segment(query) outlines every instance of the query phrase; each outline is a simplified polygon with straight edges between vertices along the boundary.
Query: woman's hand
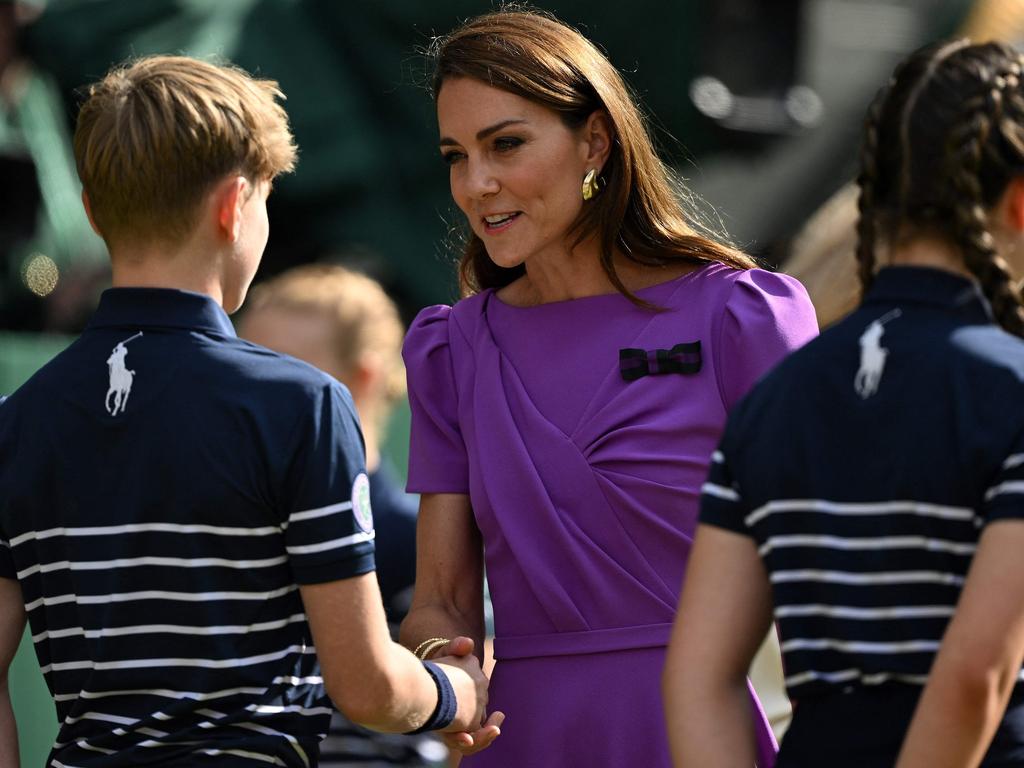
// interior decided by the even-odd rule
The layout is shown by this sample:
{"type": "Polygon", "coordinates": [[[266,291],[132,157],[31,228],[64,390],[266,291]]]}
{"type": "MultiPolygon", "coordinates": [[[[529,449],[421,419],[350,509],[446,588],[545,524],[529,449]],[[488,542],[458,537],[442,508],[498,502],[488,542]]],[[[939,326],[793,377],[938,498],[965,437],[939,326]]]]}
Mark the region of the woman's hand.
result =
{"type": "Polygon", "coordinates": [[[465,755],[476,753],[488,747],[500,734],[500,726],[506,716],[501,712],[493,712],[485,719],[488,681],[481,670],[479,662],[473,654],[475,644],[470,637],[461,636],[453,638],[431,656],[450,678],[460,704],[456,718],[441,736],[448,747],[465,755]],[[463,711],[463,701],[468,702],[474,693],[477,706],[473,711],[463,711]],[[475,690],[468,689],[466,685],[473,685],[475,690]]]}

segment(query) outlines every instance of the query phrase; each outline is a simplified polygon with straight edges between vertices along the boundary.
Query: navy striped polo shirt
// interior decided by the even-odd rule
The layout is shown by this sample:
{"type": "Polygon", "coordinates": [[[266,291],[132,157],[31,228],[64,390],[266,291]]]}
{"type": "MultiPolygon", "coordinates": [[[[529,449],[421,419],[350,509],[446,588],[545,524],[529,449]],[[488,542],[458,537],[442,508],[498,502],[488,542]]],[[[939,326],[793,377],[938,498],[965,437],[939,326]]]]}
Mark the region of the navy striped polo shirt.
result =
{"type": "Polygon", "coordinates": [[[174,290],[117,288],[104,292],[97,312],[81,337],[42,369],[0,407],[0,577],[20,581],[37,656],[55,703],[60,727],[50,766],[232,765],[313,765],[331,713],[297,585],[343,579],[374,570],[374,536],[361,434],[349,394],[339,383],[307,364],[238,339],[224,310],[206,295],[174,290]]]}
{"type": "Polygon", "coordinates": [[[925,268],[883,268],[859,309],[782,362],[733,410],[703,490],[700,521],[753,537],[770,579],[789,695],[796,701],[841,689],[892,682],[923,685],[956,604],[982,528],[993,520],[1024,517],[1024,342],[995,326],[977,284],[948,272],[925,268]]]}

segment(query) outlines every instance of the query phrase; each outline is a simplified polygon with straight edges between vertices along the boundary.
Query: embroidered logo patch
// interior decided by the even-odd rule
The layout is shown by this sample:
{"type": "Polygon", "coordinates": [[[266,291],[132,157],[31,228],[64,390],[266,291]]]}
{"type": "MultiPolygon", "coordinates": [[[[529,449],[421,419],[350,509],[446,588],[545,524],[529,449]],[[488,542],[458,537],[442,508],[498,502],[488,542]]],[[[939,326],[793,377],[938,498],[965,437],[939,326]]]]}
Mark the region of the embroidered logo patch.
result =
{"type": "Polygon", "coordinates": [[[112,417],[124,412],[134,379],[135,371],[127,368],[126,363],[126,358],[128,351],[126,345],[135,339],[144,335],[141,331],[117,344],[113,349],[107,361],[109,372],[109,385],[105,399],[105,408],[112,417]]]}
{"type": "Polygon", "coordinates": [[[353,483],[351,496],[353,508],[353,514],[356,522],[362,531],[369,533],[374,529],[370,495],[370,486],[368,476],[364,473],[359,473],[353,483]]]}
{"type": "Polygon", "coordinates": [[[866,399],[876,393],[883,373],[889,350],[881,346],[881,340],[884,333],[884,325],[902,315],[900,309],[894,309],[869,324],[860,337],[859,342],[861,350],[860,366],[855,376],[854,385],[855,390],[861,398],[866,399]]]}

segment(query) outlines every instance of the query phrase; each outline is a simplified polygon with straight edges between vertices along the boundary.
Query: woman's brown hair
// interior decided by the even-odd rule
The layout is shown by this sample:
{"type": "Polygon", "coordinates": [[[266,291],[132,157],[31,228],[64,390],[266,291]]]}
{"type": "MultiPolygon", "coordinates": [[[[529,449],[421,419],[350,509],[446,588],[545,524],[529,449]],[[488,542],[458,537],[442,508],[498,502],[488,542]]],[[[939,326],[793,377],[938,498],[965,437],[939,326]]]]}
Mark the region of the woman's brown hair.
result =
{"type": "Polygon", "coordinates": [[[877,242],[882,236],[893,245],[923,233],[940,235],[959,246],[966,268],[977,278],[999,324],[1013,334],[1024,337],[1024,307],[1020,293],[988,227],[988,211],[998,201],[1013,176],[1024,174],[1024,96],[1021,85],[1023,58],[1011,47],[1002,43],[971,44],[966,40],[931,44],[907,58],[875,100],[866,121],[861,160],[857,257],[863,289],[870,287],[874,276],[877,242]]]}
{"type": "MultiPolygon", "coordinates": [[[[638,304],[645,304],[627,290],[616,271],[612,257],[617,249],[634,262],[651,266],[680,261],[695,264],[718,262],[743,270],[755,266],[751,258],[696,231],[687,221],[672,173],[656,154],[646,123],[626,83],[605,56],[579,32],[549,16],[530,10],[501,10],[472,19],[448,35],[435,40],[428,53],[434,61],[433,90],[435,101],[446,79],[467,76],[554,110],[571,129],[582,126],[590,115],[601,109],[609,116],[615,137],[611,153],[600,175],[602,192],[585,206],[574,227],[576,246],[596,232],[602,267],[617,290],[638,304]]],[[[463,295],[506,285],[525,273],[522,265],[509,269],[496,266],[488,257],[482,240],[468,232],[460,264],[460,281],[463,295]]]]}

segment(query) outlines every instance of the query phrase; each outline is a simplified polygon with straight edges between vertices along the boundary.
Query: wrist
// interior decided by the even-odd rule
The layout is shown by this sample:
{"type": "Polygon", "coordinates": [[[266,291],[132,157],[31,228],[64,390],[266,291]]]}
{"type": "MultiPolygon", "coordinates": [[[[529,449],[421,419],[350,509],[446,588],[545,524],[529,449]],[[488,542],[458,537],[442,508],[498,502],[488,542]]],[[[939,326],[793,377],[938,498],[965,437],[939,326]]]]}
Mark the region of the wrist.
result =
{"type": "Polygon", "coordinates": [[[432,678],[437,689],[437,703],[432,713],[422,725],[409,733],[414,734],[444,729],[454,721],[457,711],[457,700],[453,686],[444,671],[435,663],[428,661],[423,661],[423,667],[432,678]]]}

